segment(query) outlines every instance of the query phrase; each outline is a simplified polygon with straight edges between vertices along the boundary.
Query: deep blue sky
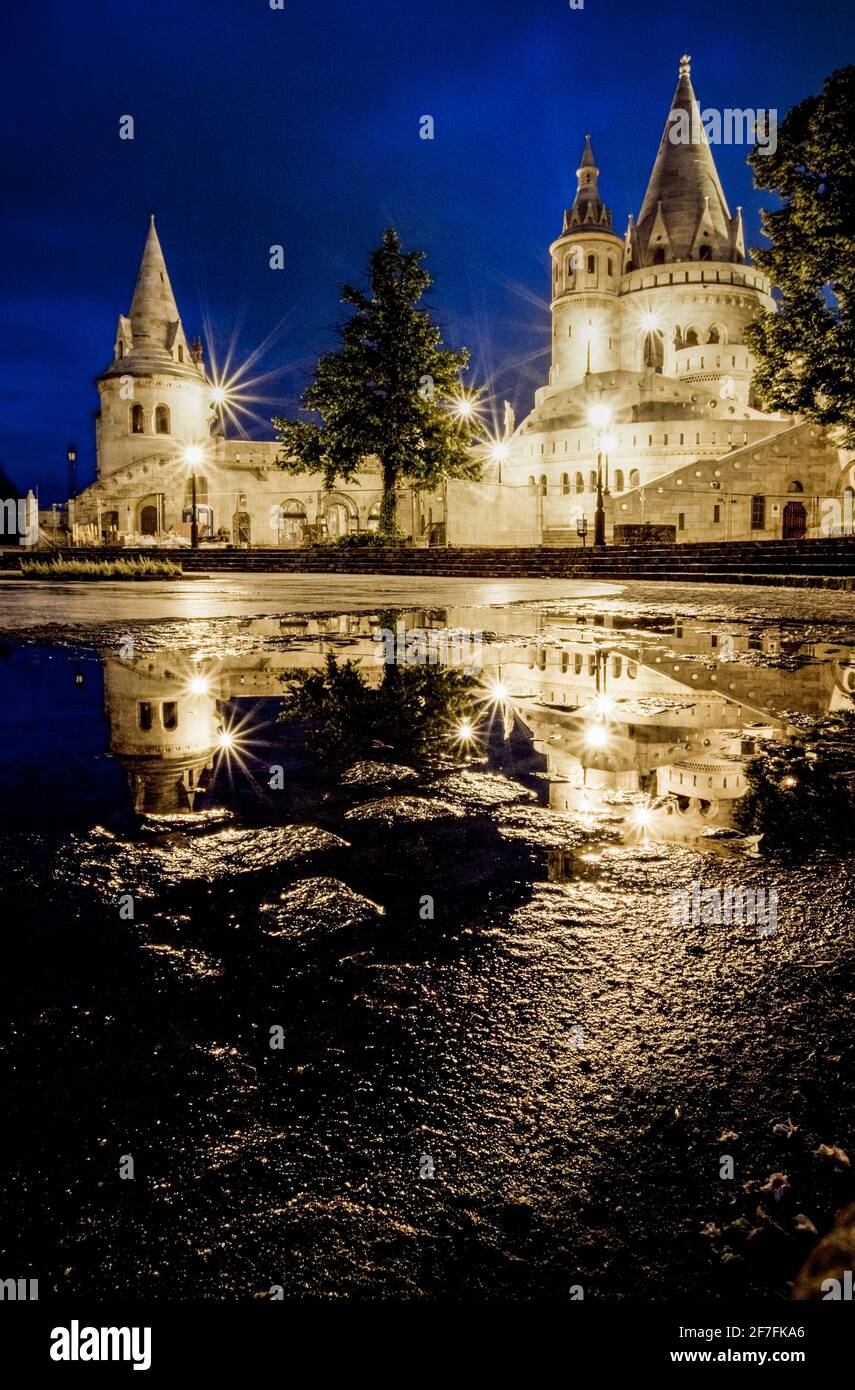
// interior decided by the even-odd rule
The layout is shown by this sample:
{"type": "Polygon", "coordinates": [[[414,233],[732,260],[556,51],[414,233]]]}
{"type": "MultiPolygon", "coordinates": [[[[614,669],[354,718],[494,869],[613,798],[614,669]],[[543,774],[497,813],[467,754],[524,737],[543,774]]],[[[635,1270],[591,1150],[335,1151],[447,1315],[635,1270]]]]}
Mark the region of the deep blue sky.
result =
{"type": "MultiPolygon", "coordinates": [[[[0,341],[0,462],[21,489],[38,484],[43,504],[66,494],[65,443],[79,443],[81,483],[94,477],[94,376],[108,363],[118,312],[127,312],[150,211],[154,211],[187,334],[209,330],[221,352],[236,329],[244,356],[274,333],[259,366],[279,372],[260,414],[290,409],[341,313],[336,286],[358,277],[368,251],[392,221],[407,242],[424,247],[436,282],[432,299],[450,342],[473,350],[473,374],[524,411],[545,375],[548,343],[548,244],[560,231],[563,207],[572,199],[584,132],[590,129],[617,231],[639,207],[676,82],[679,54],[688,50],[700,106],[788,109],[852,57],[853,11],[830,0],[719,0],[716,5],[587,0],[580,11],[558,0],[289,0],[282,11],[270,10],[269,0],[52,0],[16,7],[6,16],[5,133],[1,169],[5,211],[0,230],[4,332],[0,341]],[[436,140],[419,140],[419,116],[435,117],[436,140]],[[268,247],[284,245],[285,270],[268,268],[268,247]],[[119,140],[119,118],[134,115],[135,140],[119,140]]],[[[729,200],[744,207],[749,241],[757,240],[760,196],[753,192],[744,149],[720,147],[714,152],[729,200]]]]}

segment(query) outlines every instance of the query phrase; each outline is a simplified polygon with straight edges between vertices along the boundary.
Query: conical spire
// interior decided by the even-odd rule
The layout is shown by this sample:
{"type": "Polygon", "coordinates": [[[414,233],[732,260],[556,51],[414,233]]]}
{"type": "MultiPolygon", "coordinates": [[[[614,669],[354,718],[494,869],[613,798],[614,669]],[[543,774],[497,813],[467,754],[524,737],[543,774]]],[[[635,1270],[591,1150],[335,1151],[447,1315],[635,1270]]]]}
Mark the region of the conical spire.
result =
{"type": "Polygon", "coordinates": [[[204,375],[200,350],[188,346],[152,214],[134,291],[129,315],[120,315],[114,346],[113,360],[102,376],[134,373],[142,375],[157,371],[185,377],[204,375]]]}
{"type": "Polygon", "coordinates": [[[171,347],[180,318],[152,214],[131,306],[130,317],[135,347],[171,347]]]}
{"type": "Polygon", "coordinates": [[[635,231],[638,264],[645,265],[658,262],[709,259],[726,261],[735,259],[732,220],[701,119],[700,109],[691,82],[689,54],[680,59],[678,82],[635,231]]]}

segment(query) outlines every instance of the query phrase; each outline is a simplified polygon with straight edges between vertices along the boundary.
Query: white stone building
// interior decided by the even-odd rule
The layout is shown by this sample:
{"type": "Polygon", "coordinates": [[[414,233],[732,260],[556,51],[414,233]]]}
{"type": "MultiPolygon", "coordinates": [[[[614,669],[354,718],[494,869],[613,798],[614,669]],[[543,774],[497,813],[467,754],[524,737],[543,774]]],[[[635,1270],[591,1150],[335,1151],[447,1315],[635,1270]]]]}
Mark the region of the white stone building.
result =
{"type": "MultiPolygon", "coordinates": [[[[96,418],[97,481],[73,503],[73,530],[77,543],[104,541],[123,544],[190,543],[194,479],[200,538],[204,541],[268,546],[304,544],[314,539],[332,539],[355,530],[367,530],[376,525],[382,493],[379,470],[368,465],[351,484],[327,491],[320,476],[292,477],[274,465],[281,451],[278,442],[226,438],[216,384],[205,370],[200,342],[187,340],[152,217],[129,313],[119,317],[112,360],[96,381],[101,405],[96,418]]],[[[412,497],[402,497],[402,519],[424,530],[412,497]]]]}
{"type": "MultiPolygon", "coordinates": [[[[501,462],[487,464],[481,484],[450,480],[440,496],[402,492],[398,508],[400,528],[421,544],[578,544],[581,523],[593,539],[599,465],[603,483],[607,539],[634,543],[645,525],[679,541],[758,539],[822,534],[823,500],[852,492],[849,463],[820,427],[758,409],[752,390],[754,362],[743,340],[746,325],[774,303],[767,278],[747,264],[740,208],[731,214],[708,143],[684,56],[671,111],[685,113],[693,143],[675,143],[669,115],[637,222],[630,218],[625,238],[617,235],[599,189],[599,171],[586,136],[574,202],[551,249],[552,360],[547,383],[536,393],[534,408],[505,443],[501,462]]],[[[277,467],[278,443],[225,438],[214,383],[206,373],[198,340],[188,344],[152,219],[129,314],[119,317],[112,362],[97,380],[101,406],[97,419],[97,481],[72,504],[72,530],[78,543],[103,540],[126,544],[190,541],[193,474],[202,540],[256,546],[299,545],[376,527],[382,480],[369,459],[355,482],[327,491],[319,475],[290,476],[277,467]]]]}
{"type": "Polygon", "coordinates": [[[624,238],[614,232],[611,210],[602,202],[591,140],[586,136],[575,198],[551,251],[552,362],[547,383],[536,393],[535,405],[509,442],[500,480],[534,499],[516,511],[520,536],[577,544],[577,522],[584,517],[593,536],[598,460],[606,483],[607,534],[645,522],[672,528],[676,540],[762,539],[819,534],[821,498],[838,495],[845,482],[844,461],[821,428],[759,410],[752,391],[753,358],[742,338],[747,324],[774,304],[768,279],[746,263],[741,209],[731,214],[704,131],[691,81],[688,57],[682,58],[671,112],[685,112],[696,143],[677,143],[670,136],[681,128],[669,113],[638,220],[631,218],[624,238]]]}

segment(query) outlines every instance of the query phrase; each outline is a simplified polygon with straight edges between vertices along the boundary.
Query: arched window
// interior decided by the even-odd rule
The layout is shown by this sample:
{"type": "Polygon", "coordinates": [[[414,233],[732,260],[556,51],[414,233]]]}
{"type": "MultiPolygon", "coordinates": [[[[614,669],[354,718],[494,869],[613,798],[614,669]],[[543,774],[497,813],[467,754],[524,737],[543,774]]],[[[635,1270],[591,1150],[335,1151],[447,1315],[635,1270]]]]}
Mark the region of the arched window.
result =
{"type": "Polygon", "coordinates": [[[575,253],[572,251],[566,255],[564,266],[566,280],[570,281],[575,273],[576,265],[576,260],[575,253]]]}
{"type": "Polygon", "coordinates": [[[539,480],[540,492],[542,496],[547,496],[547,480],[546,475],[541,475],[539,480]]]}
{"type": "Polygon", "coordinates": [[[528,489],[531,496],[536,494],[537,487],[535,478],[533,476],[529,476],[528,483],[528,489]]]}
{"type": "Polygon", "coordinates": [[[569,474],[565,472],[562,475],[561,486],[562,484],[562,494],[567,496],[570,492],[570,481],[569,474]]]}
{"type": "Polygon", "coordinates": [[[704,261],[708,261],[712,259],[712,248],[707,244],[702,244],[699,249],[699,260],[704,261]]]}
{"type": "Polygon", "coordinates": [[[184,363],[184,350],[183,346],[179,344],[177,348],[177,359],[179,363],[184,363]]]}
{"type": "Polygon", "coordinates": [[[624,473],[622,469],[616,469],[614,474],[615,490],[617,492],[622,492],[624,489],[624,473]]]}
{"type": "Polygon", "coordinates": [[[592,493],[596,493],[597,489],[597,474],[595,470],[591,470],[589,477],[589,491],[592,493]]]}
{"type": "Polygon", "coordinates": [[[804,489],[803,485],[799,480],[794,480],[789,484],[788,491],[790,493],[803,493],[804,489]]]}
{"type": "Polygon", "coordinates": [[[158,511],[156,506],[151,503],[142,507],[140,513],[140,531],[142,535],[155,536],[158,531],[158,511]]]}
{"type": "Polygon", "coordinates": [[[157,434],[168,435],[170,432],[170,420],[169,411],[167,407],[163,405],[157,405],[155,412],[155,431],[157,434]]]}
{"type": "Polygon", "coordinates": [[[574,654],[574,674],[579,676],[582,672],[583,666],[583,657],[582,653],[576,652],[574,654]]]}
{"type": "Polygon", "coordinates": [[[657,330],[645,332],[643,342],[643,367],[661,371],[664,363],[664,341],[663,334],[657,330]]]}
{"type": "Polygon", "coordinates": [[[620,678],[622,671],[622,657],[613,653],[612,660],[612,676],[615,678],[620,678]]]}
{"type": "Polygon", "coordinates": [[[596,274],[597,266],[597,257],[593,254],[589,254],[587,258],[587,270],[588,274],[596,274]]]}
{"type": "Polygon", "coordinates": [[[137,403],[132,406],[130,414],[131,432],[135,434],[140,434],[144,433],[144,414],[143,407],[137,403]]]}
{"type": "Polygon", "coordinates": [[[708,342],[716,344],[720,343],[721,339],[719,327],[716,325],[712,325],[709,330],[708,337],[708,342]]]}
{"type": "Polygon", "coordinates": [[[571,323],[568,327],[568,338],[572,338],[572,325],[571,323]]]}
{"type": "Polygon", "coordinates": [[[637,663],[630,661],[627,667],[627,674],[630,679],[635,679],[637,675],[637,663]]]}
{"type": "Polygon", "coordinates": [[[162,721],[164,729],[168,731],[174,731],[178,726],[178,706],[177,702],[171,701],[163,702],[162,709],[162,721]]]}
{"type": "Polygon", "coordinates": [[[685,346],[697,346],[699,341],[697,330],[693,327],[687,327],[684,340],[685,346]]]}
{"type": "Polygon", "coordinates": [[[116,357],[120,359],[124,357],[124,343],[120,340],[117,345],[116,357]]]}
{"type": "Polygon", "coordinates": [[[613,276],[613,260],[610,258],[608,258],[607,263],[607,271],[609,277],[613,276]]]}
{"type": "Polygon", "coordinates": [[[629,484],[630,488],[637,488],[640,484],[640,474],[638,469],[631,469],[629,473],[629,484]]]}
{"type": "Polygon", "coordinates": [[[582,472],[576,472],[575,479],[575,491],[578,495],[584,492],[584,478],[582,472]]]}
{"type": "Polygon", "coordinates": [[[665,249],[660,247],[654,251],[653,260],[653,264],[656,265],[664,264],[665,260],[665,249]]]}

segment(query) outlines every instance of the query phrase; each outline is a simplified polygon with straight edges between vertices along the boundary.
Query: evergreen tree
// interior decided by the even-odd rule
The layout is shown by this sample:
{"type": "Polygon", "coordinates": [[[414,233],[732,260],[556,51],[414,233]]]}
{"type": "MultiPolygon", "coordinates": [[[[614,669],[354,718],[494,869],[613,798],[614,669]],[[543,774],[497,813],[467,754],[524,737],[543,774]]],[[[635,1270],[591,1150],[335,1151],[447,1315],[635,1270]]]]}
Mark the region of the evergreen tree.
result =
{"type": "Polygon", "coordinates": [[[849,66],[834,72],[825,82],[821,96],[806,99],[790,111],[780,125],[775,153],[765,153],[758,144],[749,158],[758,188],[778,193],[782,206],[762,213],[762,227],[772,246],[751,252],[756,265],[769,276],[782,295],[777,312],[762,315],[746,332],[746,341],[759,360],[754,382],[763,405],[840,429],[840,443],[855,446],[855,324],[852,317],[855,288],[855,151],[851,134],[855,125],[855,67],[849,66]]]}
{"type": "Polygon", "coordinates": [[[379,531],[386,536],[396,535],[396,494],[404,481],[417,488],[434,488],[442,477],[477,478],[481,467],[471,449],[472,422],[453,408],[460,399],[459,375],[468,365],[468,352],[443,348],[440,330],[419,303],[432,282],[421,251],[404,252],[395,229],[389,229],[370,258],[369,293],[346,284],[341,291],[342,301],[355,311],[338,329],[342,347],[320,357],[314,379],[302,397],[303,410],[319,414],[320,422],[273,420],[285,450],[279,466],[291,473],[321,472],[328,488],[338,479],[349,482],[372,455],[380,461],[384,488],[379,531]]]}

